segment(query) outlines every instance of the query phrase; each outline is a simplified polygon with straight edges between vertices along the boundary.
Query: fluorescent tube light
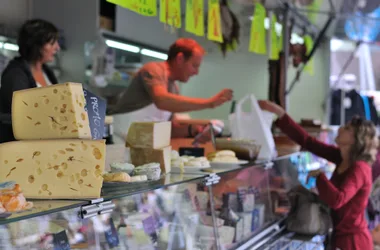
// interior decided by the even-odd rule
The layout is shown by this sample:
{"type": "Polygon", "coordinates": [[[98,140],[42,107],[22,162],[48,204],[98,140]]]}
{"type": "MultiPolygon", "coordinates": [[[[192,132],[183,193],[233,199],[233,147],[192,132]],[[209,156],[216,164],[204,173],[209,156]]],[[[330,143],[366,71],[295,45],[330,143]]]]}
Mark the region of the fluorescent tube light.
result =
{"type": "Polygon", "coordinates": [[[151,50],[146,49],[142,49],[141,51],[141,55],[142,53],[143,55],[153,57],[158,59],[167,60],[168,56],[166,54],[158,52],[151,50]]]}
{"type": "Polygon", "coordinates": [[[3,48],[3,44],[5,43],[1,42],[0,43],[0,49],[2,49],[3,48]]]}
{"type": "Polygon", "coordinates": [[[106,40],[106,44],[110,47],[126,51],[134,53],[138,53],[140,52],[140,48],[136,46],[131,45],[124,43],[117,42],[112,40],[106,40]]]}
{"type": "Polygon", "coordinates": [[[8,50],[14,51],[18,51],[19,48],[18,45],[10,43],[0,43],[0,48],[2,48],[8,50]]]}

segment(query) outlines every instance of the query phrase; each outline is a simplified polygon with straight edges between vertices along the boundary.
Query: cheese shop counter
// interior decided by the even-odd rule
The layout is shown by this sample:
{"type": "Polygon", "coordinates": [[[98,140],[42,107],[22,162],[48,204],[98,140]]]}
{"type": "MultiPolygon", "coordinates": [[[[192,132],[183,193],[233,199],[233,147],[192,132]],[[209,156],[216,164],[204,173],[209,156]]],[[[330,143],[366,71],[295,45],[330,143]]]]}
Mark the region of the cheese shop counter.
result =
{"type": "Polygon", "coordinates": [[[161,249],[240,249],[261,232],[286,216],[288,205],[285,192],[299,181],[297,173],[305,162],[298,159],[300,153],[264,162],[248,163],[230,169],[220,170],[214,173],[200,171],[196,173],[170,173],[162,174],[159,179],[141,183],[130,183],[103,185],[101,199],[69,199],[40,200],[26,199],[34,205],[26,210],[11,213],[0,220],[2,235],[0,242],[0,249],[161,249]]]}

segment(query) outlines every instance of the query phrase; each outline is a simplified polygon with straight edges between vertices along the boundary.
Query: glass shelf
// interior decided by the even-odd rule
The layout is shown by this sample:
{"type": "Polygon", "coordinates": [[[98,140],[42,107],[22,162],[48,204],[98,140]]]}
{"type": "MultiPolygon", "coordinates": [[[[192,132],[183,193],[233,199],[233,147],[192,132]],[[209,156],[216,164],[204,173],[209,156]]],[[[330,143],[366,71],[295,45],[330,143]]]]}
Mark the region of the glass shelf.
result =
{"type": "Polygon", "coordinates": [[[169,173],[162,176],[160,180],[144,183],[136,183],[121,185],[117,187],[106,187],[108,188],[103,187],[102,192],[102,197],[106,200],[110,200],[117,199],[136,194],[158,189],[189,182],[193,181],[197,181],[202,179],[206,177],[210,173],[204,173],[200,172],[199,174],[179,174],[169,173]]]}
{"type": "Polygon", "coordinates": [[[63,200],[30,200],[33,202],[34,206],[32,209],[16,213],[14,213],[9,217],[0,220],[0,225],[8,224],[10,223],[28,219],[45,215],[62,211],[65,211],[73,208],[77,208],[83,205],[88,204],[88,201],[63,200]]]}

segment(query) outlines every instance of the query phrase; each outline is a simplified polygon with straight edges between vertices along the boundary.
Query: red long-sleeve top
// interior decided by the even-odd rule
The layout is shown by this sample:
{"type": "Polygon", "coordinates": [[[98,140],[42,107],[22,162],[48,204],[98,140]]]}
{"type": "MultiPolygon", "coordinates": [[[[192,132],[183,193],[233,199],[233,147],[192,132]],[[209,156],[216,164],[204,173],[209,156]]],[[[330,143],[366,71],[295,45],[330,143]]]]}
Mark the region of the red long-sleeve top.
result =
{"type": "MultiPolygon", "coordinates": [[[[365,212],[372,185],[372,174],[370,165],[363,161],[357,161],[347,170],[339,175],[335,170],[330,181],[323,173],[317,179],[317,187],[321,200],[325,202],[332,210],[332,217],[334,228],[334,246],[343,250],[356,249],[370,250],[373,249],[372,242],[365,217],[365,212]]],[[[276,121],[276,125],[287,135],[305,149],[329,161],[334,163],[338,166],[342,160],[339,149],[333,145],[328,145],[311,136],[299,125],[287,115],[276,121]]]]}

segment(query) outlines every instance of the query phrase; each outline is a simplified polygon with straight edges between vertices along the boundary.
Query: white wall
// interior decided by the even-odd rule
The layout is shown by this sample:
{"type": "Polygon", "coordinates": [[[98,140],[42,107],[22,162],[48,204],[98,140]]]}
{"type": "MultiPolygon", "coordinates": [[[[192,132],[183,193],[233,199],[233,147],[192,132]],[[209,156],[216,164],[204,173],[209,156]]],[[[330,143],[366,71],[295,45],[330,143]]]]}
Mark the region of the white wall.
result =
{"type": "MultiPolygon", "coordinates": [[[[196,38],[208,51],[200,70],[200,74],[181,86],[182,94],[190,96],[209,97],[215,94],[223,88],[230,88],[234,89],[235,100],[241,98],[248,93],[254,93],[257,98],[267,98],[268,94],[268,87],[269,81],[267,56],[253,54],[248,52],[248,39],[243,37],[238,53],[228,53],[225,60],[215,44],[203,38],[196,38]]],[[[328,84],[329,74],[329,43],[325,43],[322,47],[318,49],[315,55],[315,77],[309,76],[306,72],[302,75],[301,80],[296,86],[289,97],[289,111],[295,119],[308,118],[323,119],[324,113],[322,106],[328,84]]],[[[159,22],[158,17],[144,17],[123,8],[117,8],[117,15],[116,32],[129,39],[154,46],[163,49],[167,49],[170,45],[179,36],[164,30],[164,25],[159,22]]],[[[211,118],[226,119],[230,109],[230,103],[213,110],[207,110],[191,113],[192,116],[198,118],[211,118]]],[[[249,34],[249,25],[242,25],[241,34],[249,34]]],[[[294,74],[294,70],[290,69],[288,74],[289,82],[293,80],[294,74]]],[[[179,31],[184,36],[191,36],[190,34],[179,31]]]]}

